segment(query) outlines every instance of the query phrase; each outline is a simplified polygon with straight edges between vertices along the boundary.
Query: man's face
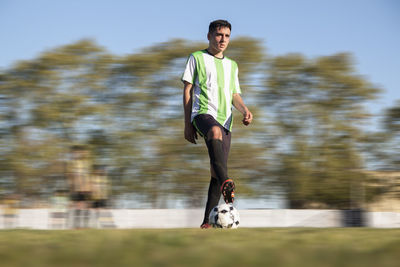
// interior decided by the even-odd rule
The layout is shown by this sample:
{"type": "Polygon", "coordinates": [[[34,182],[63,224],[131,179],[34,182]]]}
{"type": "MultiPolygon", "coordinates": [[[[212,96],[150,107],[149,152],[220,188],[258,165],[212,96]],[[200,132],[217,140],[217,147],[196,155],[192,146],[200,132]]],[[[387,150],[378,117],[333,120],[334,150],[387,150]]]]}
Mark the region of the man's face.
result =
{"type": "Polygon", "coordinates": [[[230,39],[230,29],[226,27],[219,27],[221,28],[217,28],[214,32],[208,33],[207,38],[208,36],[209,44],[210,48],[211,48],[216,51],[220,52],[224,52],[228,46],[230,39]]]}

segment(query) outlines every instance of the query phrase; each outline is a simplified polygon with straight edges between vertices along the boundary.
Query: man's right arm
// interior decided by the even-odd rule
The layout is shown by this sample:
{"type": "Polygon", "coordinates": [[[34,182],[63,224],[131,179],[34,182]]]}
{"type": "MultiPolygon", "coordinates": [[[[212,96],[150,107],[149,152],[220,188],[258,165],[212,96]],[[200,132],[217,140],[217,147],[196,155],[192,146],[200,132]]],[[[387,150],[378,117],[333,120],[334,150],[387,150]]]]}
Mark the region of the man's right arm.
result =
{"type": "Polygon", "coordinates": [[[191,121],[192,101],[192,94],[193,84],[190,83],[186,81],[184,81],[183,99],[184,115],[184,125],[185,123],[184,135],[185,139],[190,142],[196,144],[197,135],[196,130],[192,124],[191,121]]]}

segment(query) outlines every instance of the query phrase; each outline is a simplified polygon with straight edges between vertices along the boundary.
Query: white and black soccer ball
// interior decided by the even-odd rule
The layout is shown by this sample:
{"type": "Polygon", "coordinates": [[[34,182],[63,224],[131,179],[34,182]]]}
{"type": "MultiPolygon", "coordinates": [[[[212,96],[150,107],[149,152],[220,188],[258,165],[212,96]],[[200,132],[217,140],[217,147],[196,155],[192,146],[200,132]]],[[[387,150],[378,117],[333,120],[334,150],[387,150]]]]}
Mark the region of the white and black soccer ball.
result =
{"type": "Polygon", "coordinates": [[[209,218],[209,222],[213,227],[218,228],[234,228],[232,229],[238,228],[240,220],[239,213],[237,209],[231,204],[227,204],[223,203],[213,208],[210,213],[209,218]]]}

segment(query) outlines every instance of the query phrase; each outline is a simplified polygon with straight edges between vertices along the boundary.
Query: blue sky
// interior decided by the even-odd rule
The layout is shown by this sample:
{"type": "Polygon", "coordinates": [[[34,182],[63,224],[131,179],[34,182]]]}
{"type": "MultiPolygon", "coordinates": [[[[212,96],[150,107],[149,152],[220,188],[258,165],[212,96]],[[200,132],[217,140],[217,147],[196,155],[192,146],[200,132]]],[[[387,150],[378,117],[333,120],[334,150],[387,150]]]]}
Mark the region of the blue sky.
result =
{"type": "Polygon", "coordinates": [[[229,20],[233,25],[232,36],[250,36],[263,41],[269,55],[279,55],[294,52],[299,52],[311,58],[316,56],[329,55],[340,52],[351,52],[354,56],[357,71],[385,90],[379,100],[368,106],[377,115],[385,108],[394,105],[396,99],[400,99],[400,1],[394,0],[276,0],[219,1],[150,0],[146,1],[100,0],[0,0],[0,45],[1,49],[0,69],[7,69],[17,60],[32,59],[45,50],[86,38],[91,38],[114,54],[121,55],[138,51],[147,46],[174,38],[183,38],[196,41],[205,41],[209,22],[221,18],[229,20]]]}

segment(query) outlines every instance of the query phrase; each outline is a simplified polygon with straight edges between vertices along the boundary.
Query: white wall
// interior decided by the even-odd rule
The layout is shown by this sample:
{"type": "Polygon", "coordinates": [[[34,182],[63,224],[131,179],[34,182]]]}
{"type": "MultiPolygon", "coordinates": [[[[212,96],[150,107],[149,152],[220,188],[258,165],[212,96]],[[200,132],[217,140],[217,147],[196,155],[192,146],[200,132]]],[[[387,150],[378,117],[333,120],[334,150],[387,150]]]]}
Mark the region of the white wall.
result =
{"type": "MultiPolygon", "coordinates": [[[[108,211],[108,216],[104,216],[97,222],[92,215],[90,227],[94,227],[103,228],[112,226],[118,228],[198,228],[202,220],[204,211],[203,209],[114,209],[108,211]]],[[[240,227],[343,227],[343,213],[338,210],[304,210],[282,209],[275,209],[267,210],[262,209],[258,210],[239,210],[240,216],[240,227]]],[[[51,217],[51,210],[47,209],[20,209],[11,226],[9,224],[7,228],[49,229],[53,228],[54,221],[51,217]]],[[[365,212],[365,225],[369,227],[386,228],[400,228],[400,213],[390,212],[365,212]]],[[[0,208],[0,229],[6,228],[5,219],[0,208]]],[[[64,220],[64,228],[70,228],[70,221],[64,220]]]]}

